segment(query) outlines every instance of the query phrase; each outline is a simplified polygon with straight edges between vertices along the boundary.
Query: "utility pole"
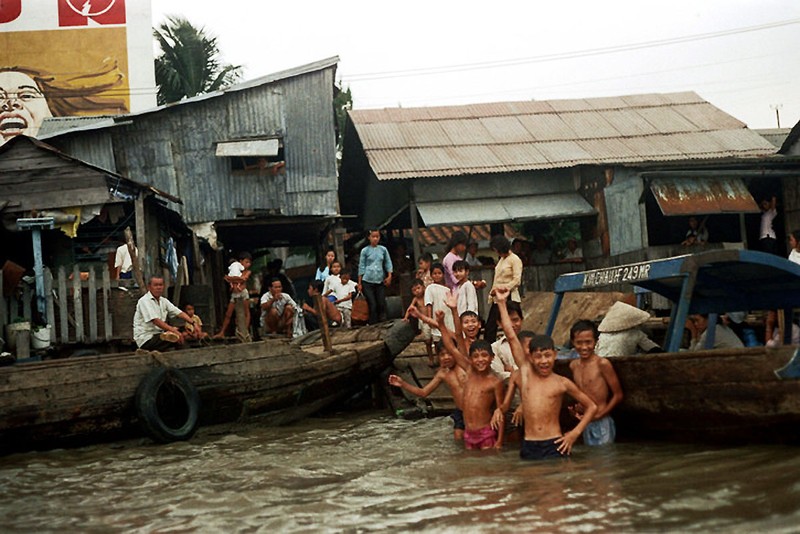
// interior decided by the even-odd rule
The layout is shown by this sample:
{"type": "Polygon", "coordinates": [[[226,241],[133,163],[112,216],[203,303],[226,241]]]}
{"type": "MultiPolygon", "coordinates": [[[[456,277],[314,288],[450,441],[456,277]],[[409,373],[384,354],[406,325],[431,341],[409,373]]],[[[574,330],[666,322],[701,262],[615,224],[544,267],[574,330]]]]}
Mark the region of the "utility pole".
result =
{"type": "Polygon", "coordinates": [[[775,105],[770,105],[770,108],[774,110],[776,115],[777,124],[777,128],[780,128],[780,110],[783,106],[783,104],[773,104],[775,105]]]}

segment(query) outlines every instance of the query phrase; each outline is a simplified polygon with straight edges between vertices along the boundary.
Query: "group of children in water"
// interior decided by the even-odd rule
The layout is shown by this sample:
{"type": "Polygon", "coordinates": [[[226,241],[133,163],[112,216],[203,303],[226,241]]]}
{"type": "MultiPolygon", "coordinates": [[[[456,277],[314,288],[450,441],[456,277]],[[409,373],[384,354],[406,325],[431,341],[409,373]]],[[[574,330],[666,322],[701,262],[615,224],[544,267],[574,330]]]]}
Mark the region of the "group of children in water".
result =
{"type": "Polygon", "coordinates": [[[503,446],[506,430],[522,426],[520,457],[527,461],[568,456],[581,434],[586,445],[595,446],[613,443],[615,436],[614,423],[609,414],[623,398],[621,386],[611,363],[594,352],[598,336],[594,323],[579,320],[570,330],[571,342],[579,357],[569,363],[575,382],[554,373],[556,350],[551,337],[521,331],[522,313],[519,303],[510,300],[509,288],[496,286],[490,291],[499,311],[498,324],[506,338],[493,344],[479,338],[480,324],[477,313],[471,309],[459,310],[460,290],[451,291],[443,286],[443,305],[437,301],[435,308],[427,293],[442,274],[435,265],[430,271],[434,282],[425,289],[423,280],[417,279],[413,288],[414,298],[405,319],[416,319],[429,328],[431,339],[435,337],[440,366],[432,380],[423,389],[408,383],[396,375],[390,375],[389,383],[418,396],[429,396],[443,381],[449,388],[457,407],[453,415],[455,440],[463,440],[467,449],[499,449],[503,446]],[[560,421],[561,409],[566,394],[577,402],[568,409],[577,420],[576,426],[566,433],[562,432],[560,421]],[[520,397],[519,406],[511,412],[517,390],[520,397]]]}

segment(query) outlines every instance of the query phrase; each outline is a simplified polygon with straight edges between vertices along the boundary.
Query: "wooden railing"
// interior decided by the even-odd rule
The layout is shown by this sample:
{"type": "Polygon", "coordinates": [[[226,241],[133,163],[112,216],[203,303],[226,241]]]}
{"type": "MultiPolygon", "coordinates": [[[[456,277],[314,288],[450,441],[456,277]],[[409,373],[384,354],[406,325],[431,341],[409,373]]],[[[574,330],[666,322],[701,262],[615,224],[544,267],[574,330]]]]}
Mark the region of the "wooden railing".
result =
{"type": "MultiPolygon", "coordinates": [[[[90,267],[82,279],[80,270],[76,265],[70,274],[64,267],[59,267],[55,277],[48,267],[44,271],[45,309],[44,321],[50,326],[50,343],[72,344],[77,343],[93,344],[118,339],[130,339],[131,334],[129,325],[138,293],[116,289],[121,287],[117,281],[111,282],[108,269],[102,269],[99,279],[95,267],[90,267]],[[122,321],[116,331],[114,321],[115,316],[122,321]]],[[[23,283],[21,290],[9,295],[0,295],[0,330],[19,316],[30,322],[35,318],[36,295],[33,285],[23,283]]]]}

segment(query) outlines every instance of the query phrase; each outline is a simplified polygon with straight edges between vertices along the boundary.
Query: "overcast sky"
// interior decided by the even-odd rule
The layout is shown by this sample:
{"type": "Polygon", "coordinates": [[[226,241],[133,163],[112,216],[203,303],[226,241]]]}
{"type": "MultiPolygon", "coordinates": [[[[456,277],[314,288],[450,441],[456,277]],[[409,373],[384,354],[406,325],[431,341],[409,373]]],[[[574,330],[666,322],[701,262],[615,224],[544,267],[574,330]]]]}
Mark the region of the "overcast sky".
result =
{"type": "Polygon", "coordinates": [[[182,15],[217,37],[226,62],[244,65],[245,80],[336,55],[341,58],[336,76],[353,90],[355,108],[408,107],[516,100],[574,98],[692,90],[753,128],[776,128],[775,106],[779,106],[781,127],[792,127],[800,118],[800,2],[793,0],[673,0],[537,1],[407,0],[401,2],[340,0],[336,1],[190,0],[152,0],[154,26],[162,22],[168,14],[182,15]]]}

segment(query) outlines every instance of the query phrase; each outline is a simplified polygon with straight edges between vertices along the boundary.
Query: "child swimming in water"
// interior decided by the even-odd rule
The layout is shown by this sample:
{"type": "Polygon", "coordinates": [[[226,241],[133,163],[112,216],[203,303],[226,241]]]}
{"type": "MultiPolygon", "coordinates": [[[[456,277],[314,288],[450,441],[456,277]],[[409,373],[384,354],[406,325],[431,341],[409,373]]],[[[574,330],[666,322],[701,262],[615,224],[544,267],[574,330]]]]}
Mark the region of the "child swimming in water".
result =
{"type": "MultiPolygon", "coordinates": [[[[511,324],[507,308],[507,302],[510,292],[506,287],[496,287],[493,291],[494,300],[497,304],[503,330],[509,342],[514,360],[519,368],[521,385],[520,389],[525,427],[524,438],[520,452],[521,458],[533,460],[562,457],[570,454],[573,445],[596,413],[597,408],[594,402],[570,380],[552,373],[556,355],[553,349],[531,351],[531,360],[527,359],[518,337],[511,324]],[[575,428],[567,433],[562,433],[559,419],[563,398],[567,393],[582,405],[584,415],[575,428]]],[[[502,420],[502,411],[498,419],[502,420]]]]}
{"type": "Polygon", "coordinates": [[[388,379],[390,385],[402,388],[412,394],[423,398],[427,397],[443,382],[448,386],[454,401],[456,408],[451,416],[454,424],[454,438],[457,442],[463,440],[464,432],[464,419],[461,407],[464,383],[466,379],[466,372],[455,364],[455,359],[445,349],[444,344],[441,340],[435,345],[439,358],[440,366],[433,378],[422,389],[406,382],[400,377],[396,375],[390,375],[388,379]]]}
{"type": "Polygon", "coordinates": [[[446,325],[444,311],[437,311],[436,317],[446,349],[455,358],[456,362],[466,373],[461,406],[464,414],[465,427],[464,442],[467,449],[501,449],[504,435],[502,412],[498,415],[501,424],[491,425],[503,401],[503,381],[491,371],[491,363],[493,356],[491,345],[483,340],[477,340],[472,343],[467,357],[455,346],[453,334],[446,325]]]}

